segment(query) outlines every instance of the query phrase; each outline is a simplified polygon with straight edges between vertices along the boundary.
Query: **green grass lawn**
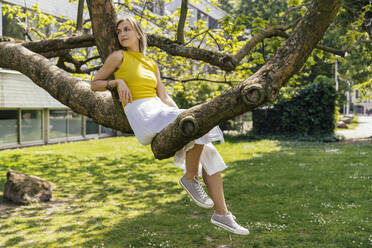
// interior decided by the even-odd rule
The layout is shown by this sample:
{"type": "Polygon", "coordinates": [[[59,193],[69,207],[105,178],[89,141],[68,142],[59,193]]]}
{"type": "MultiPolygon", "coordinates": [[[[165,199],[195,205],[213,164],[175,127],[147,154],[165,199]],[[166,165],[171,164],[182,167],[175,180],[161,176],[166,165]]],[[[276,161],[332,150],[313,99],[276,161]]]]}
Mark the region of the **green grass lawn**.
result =
{"type": "Polygon", "coordinates": [[[0,152],[0,192],[3,191],[7,171],[11,169],[39,176],[57,184],[53,201],[49,203],[16,206],[0,200],[0,247],[256,247],[372,247],[372,143],[343,144],[291,142],[269,140],[254,141],[232,140],[216,146],[229,166],[223,173],[226,200],[229,208],[237,218],[238,222],[248,227],[252,233],[247,236],[233,235],[210,224],[211,210],[201,209],[192,202],[177,183],[183,172],[172,164],[172,159],[159,161],[154,159],[149,146],[142,146],[132,137],[118,137],[105,139],[4,151],[0,152]]]}

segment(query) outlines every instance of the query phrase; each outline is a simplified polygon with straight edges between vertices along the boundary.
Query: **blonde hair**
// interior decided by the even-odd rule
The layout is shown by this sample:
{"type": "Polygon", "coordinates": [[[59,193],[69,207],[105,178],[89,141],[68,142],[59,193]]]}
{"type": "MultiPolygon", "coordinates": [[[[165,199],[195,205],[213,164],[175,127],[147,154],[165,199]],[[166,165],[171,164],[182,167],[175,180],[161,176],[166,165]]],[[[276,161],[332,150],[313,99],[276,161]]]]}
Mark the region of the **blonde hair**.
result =
{"type": "MultiPolygon", "coordinates": [[[[147,45],[147,41],[146,36],[143,31],[138,22],[132,17],[124,17],[126,18],[119,19],[116,23],[116,29],[118,29],[118,25],[124,21],[126,20],[129,21],[132,26],[136,31],[139,36],[140,36],[139,41],[139,49],[142,54],[144,54],[146,53],[147,45]]],[[[121,47],[125,49],[127,48],[123,47],[121,47]]]]}

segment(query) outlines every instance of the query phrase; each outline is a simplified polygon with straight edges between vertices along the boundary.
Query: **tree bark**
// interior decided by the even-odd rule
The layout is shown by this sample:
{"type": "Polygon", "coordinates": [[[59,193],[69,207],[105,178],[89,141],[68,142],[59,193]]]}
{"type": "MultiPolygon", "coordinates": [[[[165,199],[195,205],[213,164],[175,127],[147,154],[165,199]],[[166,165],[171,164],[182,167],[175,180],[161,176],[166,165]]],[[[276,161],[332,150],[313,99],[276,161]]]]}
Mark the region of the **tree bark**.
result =
{"type": "Polygon", "coordinates": [[[303,66],[311,52],[315,47],[334,18],[341,4],[342,0],[315,0],[309,10],[286,42],[266,64],[258,71],[246,80],[235,87],[228,90],[219,96],[206,103],[196,106],[185,111],[172,123],[155,136],[152,142],[152,150],[156,158],[161,159],[167,158],[172,156],[185,145],[191,141],[202,136],[222,121],[229,119],[251,110],[264,103],[269,101],[273,101],[278,95],[280,87],[295,73],[303,66]]]}
{"type": "Polygon", "coordinates": [[[59,50],[64,50],[77,48],[88,47],[95,45],[95,40],[92,35],[80,35],[82,36],[77,36],[47,40],[28,42],[21,43],[23,46],[32,51],[36,53],[42,53],[55,52],[59,50]]]}
{"type": "Polygon", "coordinates": [[[92,25],[93,36],[100,55],[103,61],[114,51],[120,49],[120,45],[117,39],[116,23],[117,19],[116,13],[113,5],[111,0],[87,0],[88,7],[91,21],[92,25]]]}
{"type": "Polygon", "coordinates": [[[80,32],[82,31],[83,21],[84,4],[84,1],[86,0],[79,0],[78,5],[77,17],[76,32],[80,32]]]}
{"type": "Polygon", "coordinates": [[[182,44],[184,43],[184,29],[187,15],[188,9],[188,0],[182,0],[181,5],[181,9],[178,26],[177,31],[177,43],[182,44]]]}

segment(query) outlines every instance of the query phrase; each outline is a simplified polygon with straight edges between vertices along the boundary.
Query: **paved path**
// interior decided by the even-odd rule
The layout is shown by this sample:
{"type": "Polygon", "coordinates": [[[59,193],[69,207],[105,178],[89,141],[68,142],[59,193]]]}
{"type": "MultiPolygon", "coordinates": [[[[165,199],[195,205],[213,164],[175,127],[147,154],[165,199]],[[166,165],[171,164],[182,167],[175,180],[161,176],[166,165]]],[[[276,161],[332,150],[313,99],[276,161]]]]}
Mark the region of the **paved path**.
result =
{"type": "Polygon", "coordinates": [[[342,135],[347,139],[355,139],[368,138],[372,137],[372,116],[359,116],[358,121],[358,125],[355,129],[351,130],[345,129],[340,129],[340,130],[335,133],[341,135],[342,135]]]}

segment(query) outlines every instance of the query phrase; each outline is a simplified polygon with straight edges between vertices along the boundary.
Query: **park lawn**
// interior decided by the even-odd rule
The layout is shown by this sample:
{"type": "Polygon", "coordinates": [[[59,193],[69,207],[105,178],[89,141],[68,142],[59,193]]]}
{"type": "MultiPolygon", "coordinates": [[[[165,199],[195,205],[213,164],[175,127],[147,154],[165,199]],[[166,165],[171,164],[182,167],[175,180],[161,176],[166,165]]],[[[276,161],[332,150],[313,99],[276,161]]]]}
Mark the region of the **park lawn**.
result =
{"type": "Polygon", "coordinates": [[[53,202],[23,206],[15,206],[0,200],[0,247],[284,247],[372,247],[372,143],[336,144],[266,140],[256,141],[232,140],[216,145],[229,167],[223,173],[226,200],[229,208],[237,218],[238,222],[249,227],[251,234],[247,236],[232,235],[209,223],[212,211],[200,208],[192,202],[178,184],[178,180],[183,175],[183,171],[173,166],[171,158],[159,161],[154,159],[149,146],[142,146],[132,137],[118,137],[104,139],[4,151],[0,152],[0,193],[4,188],[6,172],[11,169],[39,176],[57,184],[53,202]]]}

